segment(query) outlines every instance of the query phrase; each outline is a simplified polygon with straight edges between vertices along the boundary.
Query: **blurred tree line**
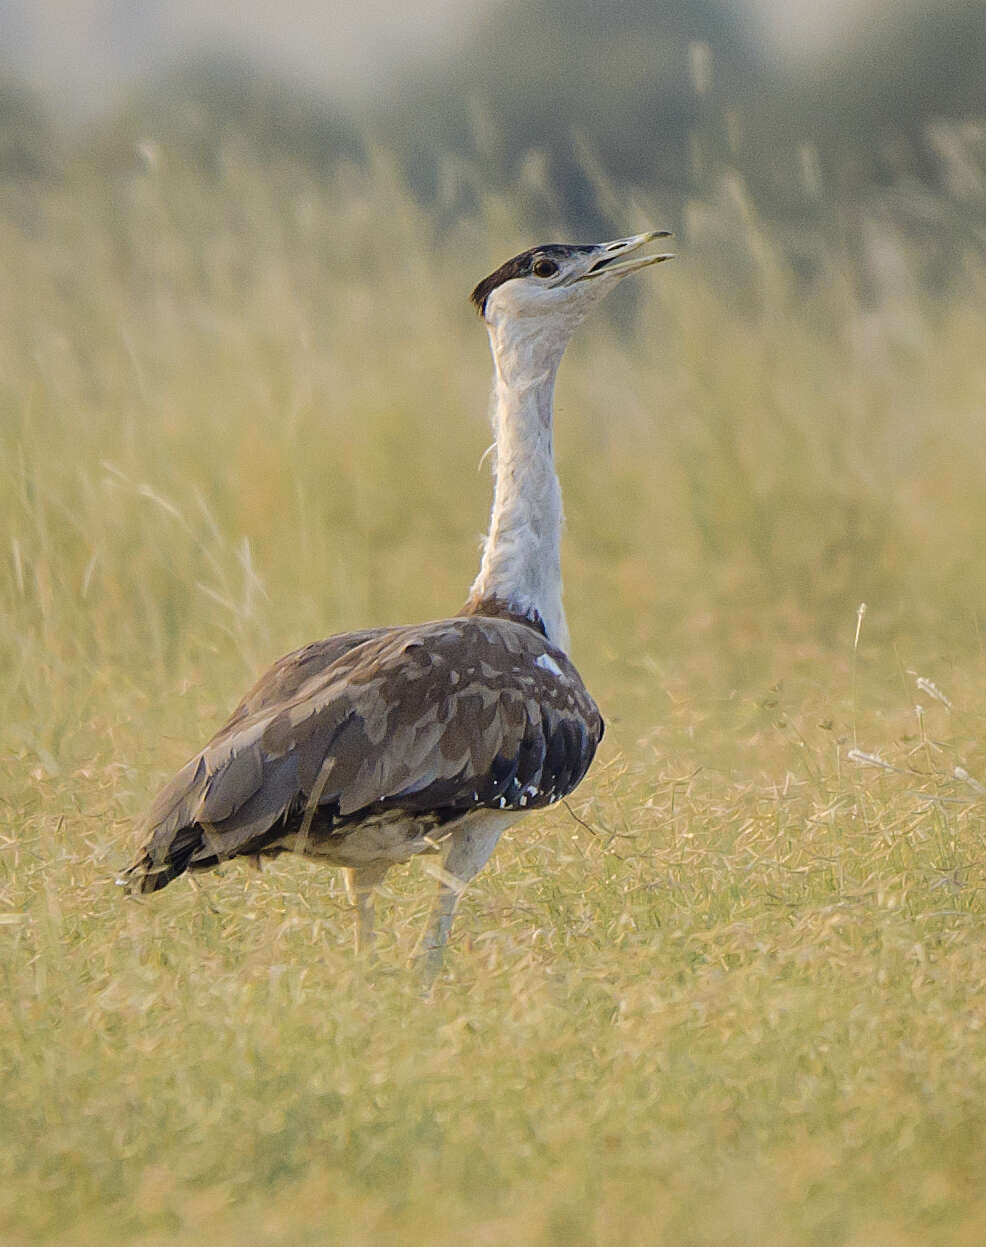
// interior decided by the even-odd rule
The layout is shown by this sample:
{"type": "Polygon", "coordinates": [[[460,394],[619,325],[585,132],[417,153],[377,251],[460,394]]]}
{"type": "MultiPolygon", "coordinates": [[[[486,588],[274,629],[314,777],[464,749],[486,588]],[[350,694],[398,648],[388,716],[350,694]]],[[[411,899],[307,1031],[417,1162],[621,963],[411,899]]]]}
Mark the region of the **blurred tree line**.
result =
{"type": "Polygon", "coordinates": [[[483,194],[523,184],[531,200],[530,217],[558,220],[578,234],[612,226],[599,186],[658,188],[672,209],[690,195],[705,193],[723,169],[738,169],[761,210],[779,220],[809,217],[820,198],[851,204],[870,195],[908,191],[898,213],[920,218],[925,190],[981,209],[983,158],[986,146],[986,7],[978,0],[944,0],[931,10],[918,2],[861,10],[857,25],[827,57],[795,72],[764,50],[755,30],[724,0],[512,0],[491,8],[460,52],[407,80],[390,76],[352,116],[330,105],[319,94],[288,84],[258,65],[207,55],[136,89],[109,114],[75,133],[53,124],[42,101],[12,83],[0,84],[0,177],[7,186],[54,177],[82,160],[107,173],[160,148],[208,171],[220,161],[222,141],[246,143],[261,156],[300,161],[317,172],[330,170],[341,160],[362,160],[373,147],[391,152],[416,192],[434,206],[439,222],[460,216],[483,194]]]}

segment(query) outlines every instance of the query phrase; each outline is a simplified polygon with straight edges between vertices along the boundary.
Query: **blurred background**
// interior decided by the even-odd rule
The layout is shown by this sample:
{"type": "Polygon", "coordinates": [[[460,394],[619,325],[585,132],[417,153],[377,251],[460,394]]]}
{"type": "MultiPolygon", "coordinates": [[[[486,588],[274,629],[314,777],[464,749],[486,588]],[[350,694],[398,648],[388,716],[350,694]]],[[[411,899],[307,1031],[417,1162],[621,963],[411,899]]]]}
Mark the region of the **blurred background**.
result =
{"type": "Polygon", "coordinates": [[[81,646],[96,667],[159,658],[161,681],[217,679],[209,703],[240,676],[211,666],[209,637],[226,626],[246,674],[292,644],[333,629],[454,610],[471,575],[489,494],[474,468],[486,442],[487,347],[465,303],[469,288],[508,256],[538,240],[607,238],[650,226],[674,229],[679,258],[650,281],[626,284],[562,370],[559,447],[569,513],[568,573],[575,635],[592,655],[628,653],[697,664],[692,676],[710,688],[773,679],[774,670],[845,643],[866,600],[870,636],[977,652],[986,567],[980,557],[985,466],[983,345],[986,280],[986,6],[965,0],[815,5],[803,0],[423,0],[416,4],[145,0],[0,0],[0,216],[6,277],[0,292],[0,449],[15,475],[7,499],[16,654],[46,619],[50,653],[81,646]],[[99,611],[77,632],[66,585],[99,611]],[[136,567],[145,609],[135,612],[126,580],[136,567]],[[781,657],[773,644],[780,628],[793,638],[781,657]]]}
{"type": "Polygon", "coordinates": [[[604,5],[585,0],[419,0],[411,5],[385,0],[370,5],[289,0],[276,10],[253,0],[149,0],[140,4],[103,0],[3,0],[0,4],[0,172],[5,178],[51,175],[87,142],[107,161],[127,159],[140,139],[193,147],[236,134],[258,151],[273,149],[323,171],[342,159],[365,159],[370,143],[389,149],[419,195],[448,215],[474,209],[477,186],[450,173],[449,160],[481,161],[482,190],[512,186],[528,162],[536,159],[571,228],[594,230],[602,215],[589,170],[603,172],[617,188],[656,185],[679,199],[702,187],[719,160],[739,164],[762,204],[788,219],[803,216],[824,196],[854,203],[879,188],[909,223],[929,225],[937,213],[923,192],[946,189],[966,202],[978,188],[977,167],[986,140],[979,122],[986,113],[986,10],[973,0],[836,1],[824,7],[801,0],[614,0],[604,5]]]}

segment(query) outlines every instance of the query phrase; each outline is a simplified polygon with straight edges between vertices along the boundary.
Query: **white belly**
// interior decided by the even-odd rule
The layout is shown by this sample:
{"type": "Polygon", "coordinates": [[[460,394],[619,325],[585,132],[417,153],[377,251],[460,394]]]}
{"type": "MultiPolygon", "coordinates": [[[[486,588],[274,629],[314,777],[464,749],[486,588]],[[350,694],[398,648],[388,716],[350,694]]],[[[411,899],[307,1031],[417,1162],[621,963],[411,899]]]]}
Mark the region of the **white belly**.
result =
{"type": "Polygon", "coordinates": [[[442,852],[446,841],[457,831],[475,822],[486,821],[493,817],[501,831],[526,815],[526,811],[494,811],[479,809],[438,827],[428,818],[409,819],[406,814],[396,811],[378,815],[356,826],[341,829],[333,835],[313,835],[303,838],[300,833],[294,832],[267,846],[264,852],[291,851],[336,866],[351,868],[363,867],[373,863],[401,864],[420,854],[442,852]]]}

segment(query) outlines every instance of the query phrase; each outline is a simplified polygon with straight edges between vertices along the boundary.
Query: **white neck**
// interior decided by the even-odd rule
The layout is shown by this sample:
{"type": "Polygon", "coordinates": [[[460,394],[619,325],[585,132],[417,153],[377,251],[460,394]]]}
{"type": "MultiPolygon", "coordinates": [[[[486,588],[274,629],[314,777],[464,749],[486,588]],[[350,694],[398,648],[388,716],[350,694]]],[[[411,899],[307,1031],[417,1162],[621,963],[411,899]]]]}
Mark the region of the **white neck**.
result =
{"type": "Polygon", "coordinates": [[[552,402],[556,374],[568,337],[541,333],[536,321],[524,323],[496,318],[488,322],[495,367],[493,414],[496,444],[494,503],[481,566],[471,591],[471,601],[495,599],[519,615],[539,615],[549,640],[560,649],[568,650],[568,632],[563,608],[560,557],[562,514],[561,492],[554,465],[552,433],[552,402]]]}

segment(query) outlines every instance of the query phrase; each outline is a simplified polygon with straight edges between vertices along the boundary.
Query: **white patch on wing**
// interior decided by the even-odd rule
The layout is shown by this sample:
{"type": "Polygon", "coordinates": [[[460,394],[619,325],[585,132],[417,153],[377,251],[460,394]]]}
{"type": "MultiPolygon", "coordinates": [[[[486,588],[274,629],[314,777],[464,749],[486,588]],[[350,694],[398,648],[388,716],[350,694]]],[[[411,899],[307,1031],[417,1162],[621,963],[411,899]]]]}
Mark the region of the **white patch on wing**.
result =
{"type": "Polygon", "coordinates": [[[543,652],[535,661],[535,665],[555,676],[561,677],[562,673],[561,669],[549,654],[543,652]]]}

